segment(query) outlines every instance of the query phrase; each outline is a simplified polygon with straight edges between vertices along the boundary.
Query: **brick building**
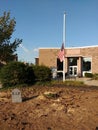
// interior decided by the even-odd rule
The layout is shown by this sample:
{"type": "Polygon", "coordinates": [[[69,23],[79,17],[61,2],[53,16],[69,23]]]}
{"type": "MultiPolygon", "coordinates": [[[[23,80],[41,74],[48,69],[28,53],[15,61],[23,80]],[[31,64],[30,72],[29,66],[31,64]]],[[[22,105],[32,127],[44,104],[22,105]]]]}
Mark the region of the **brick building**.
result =
{"type": "MultiPolygon", "coordinates": [[[[98,47],[97,45],[95,46],[78,47],[66,48],[65,51],[65,72],[69,75],[80,76],[84,76],[84,73],[88,72],[89,73],[98,73],[98,47]]],[[[63,70],[63,63],[59,61],[58,56],[58,54],[60,50],[60,48],[40,48],[39,51],[39,60],[38,64],[41,65],[45,65],[49,67],[54,68],[59,72],[63,70]]]]}

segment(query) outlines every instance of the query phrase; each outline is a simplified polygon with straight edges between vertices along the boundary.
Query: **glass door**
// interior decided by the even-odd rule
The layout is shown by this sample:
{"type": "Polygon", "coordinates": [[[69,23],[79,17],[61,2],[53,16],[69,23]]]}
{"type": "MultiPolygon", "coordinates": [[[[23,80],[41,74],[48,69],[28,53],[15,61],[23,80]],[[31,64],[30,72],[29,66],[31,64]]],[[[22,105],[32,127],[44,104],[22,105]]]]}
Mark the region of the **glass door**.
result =
{"type": "Polygon", "coordinates": [[[69,75],[72,76],[77,76],[77,66],[69,66],[69,75]]]}

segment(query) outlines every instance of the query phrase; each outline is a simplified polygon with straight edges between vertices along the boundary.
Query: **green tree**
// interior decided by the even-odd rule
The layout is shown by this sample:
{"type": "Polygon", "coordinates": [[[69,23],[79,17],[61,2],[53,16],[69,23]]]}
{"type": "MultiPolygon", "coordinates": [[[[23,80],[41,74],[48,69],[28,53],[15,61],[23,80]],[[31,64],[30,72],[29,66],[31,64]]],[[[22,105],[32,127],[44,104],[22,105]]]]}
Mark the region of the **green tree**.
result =
{"type": "Polygon", "coordinates": [[[20,43],[21,45],[22,40],[16,38],[12,43],[11,41],[12,35],[15,30],[16,23],[15,18],[12,18],[11,20],[10,16],[10,12],[4,12],[3,16],[0,17],[0,61],[2,62],[6,62],[6,63],[14,60],[16,55],[15,53],[17,48],[19,45],[20,43]]]}

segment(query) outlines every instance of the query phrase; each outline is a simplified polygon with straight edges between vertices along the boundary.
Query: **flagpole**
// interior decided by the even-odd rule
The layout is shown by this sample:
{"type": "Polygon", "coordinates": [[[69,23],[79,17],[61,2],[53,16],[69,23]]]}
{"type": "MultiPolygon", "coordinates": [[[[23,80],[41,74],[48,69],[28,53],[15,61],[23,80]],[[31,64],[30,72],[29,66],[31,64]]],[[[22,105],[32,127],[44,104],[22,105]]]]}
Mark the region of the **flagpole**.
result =
{"type": "Polygon", "coordinates": [[[63,26],[63,38],[64,50],[64,55],[63,68],[63,81],[65,81],[65,24],[66,18],[65,20],[66,14],[67,13],[64,13],[63,26]]]}

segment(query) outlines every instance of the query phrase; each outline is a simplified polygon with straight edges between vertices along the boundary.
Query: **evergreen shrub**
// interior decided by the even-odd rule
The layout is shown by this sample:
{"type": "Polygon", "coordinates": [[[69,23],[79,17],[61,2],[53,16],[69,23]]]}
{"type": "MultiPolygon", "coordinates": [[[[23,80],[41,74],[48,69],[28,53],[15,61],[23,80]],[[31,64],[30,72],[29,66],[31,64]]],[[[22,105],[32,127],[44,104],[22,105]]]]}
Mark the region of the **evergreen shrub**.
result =
{"type": "Polygon", "coordinates": [[[8,87],[11,86],[9,87],[14,86],[20,84],[28,84],[33,83],[34,79],[34,76],[33,69],[27,65],[23,64],[25,63],[19,62],[11,62],[9,63],[3,67],[2,68],[0,71],[0,80],[2,84],[4,87],[8,87]]]}
{"type": "Polygon", "coordinates": [[[50,81],[52,77],[51,69],[48,67],[43,65],[37,66],[39,65],[34,65],[36,66],[33,66],[34,73],[36,82],[41,82],[50,81]]]}
{"type": "Polygon", "coordinates": [[[92,78],[93,76],[93,74],[91,73],[85,73],[85,77],[92,78]]]}
{"type": "Polygon", "coordinates": [[[93,79],[96,80],[98,80],[98,73],[97,73],[93,75],[93,79]]]}

